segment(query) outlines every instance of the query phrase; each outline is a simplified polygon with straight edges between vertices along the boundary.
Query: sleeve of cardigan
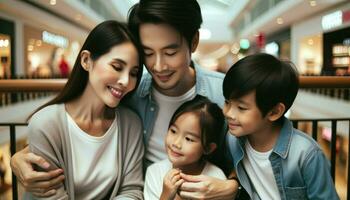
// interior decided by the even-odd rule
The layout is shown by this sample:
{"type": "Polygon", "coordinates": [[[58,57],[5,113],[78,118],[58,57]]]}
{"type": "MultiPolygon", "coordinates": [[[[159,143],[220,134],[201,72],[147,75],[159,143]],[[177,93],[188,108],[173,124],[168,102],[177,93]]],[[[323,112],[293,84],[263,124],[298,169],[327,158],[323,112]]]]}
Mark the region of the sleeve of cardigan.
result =
{"type": "Polygon", "coordinates": [[[142,128],[140,120],[135,113],[128,113],[129,117],[130,117],[128,122],[129,126],[126,130],[128,131],[119,134],[127,135],[123,141],[124,144],[119,143],[124,146],[123,153],[125,156],[122,161],[123,167],[123,174],[121,175],[122,181],[117,196],[113,199],[143,199],[143,173],[142,164],[144,152],[143,137],[142,132],[142,128]]]}
{"type": "MultiPolygon", "coordinates": [[[[33,116],[29,123],[28,128],[28,139],[30,151],[35,154],[44,158],[48,162],[50,163],[50,168],[47,170],[42,169],[34,165],[34,169],[38,171],[47,171],[59,168],[61,168],[59,161],[58,154],[59,156],[59,151],[57,143],[57,135],[54,134],[58,131],[55,128],[55,121],[51,119],[54,117],[54,113],[48,112],[44,107],[44,110],[40,111],[33,116]]],[[[68,199],[67,193],[65,190],[63,183],[58,189],[55,195],[48,198],[37,198],[30,194],[24,195],[28,198],[25,199],[68,199]]]]}

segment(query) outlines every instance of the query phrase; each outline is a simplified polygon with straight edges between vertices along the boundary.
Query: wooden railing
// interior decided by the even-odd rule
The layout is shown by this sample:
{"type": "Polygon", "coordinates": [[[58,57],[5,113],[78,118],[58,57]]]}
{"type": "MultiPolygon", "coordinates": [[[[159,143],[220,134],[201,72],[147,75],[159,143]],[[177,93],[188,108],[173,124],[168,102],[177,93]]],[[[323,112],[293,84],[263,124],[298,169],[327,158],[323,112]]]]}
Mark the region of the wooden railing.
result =
{"type": "MultiPolygon", "coordinates": [[[[48,91],[53,92],[57,92],[61,90],[64,86],[66,82],[66,79],[20,79],[18,80],[0,80],[0,92],[46,92],[48,91]]],[[[320,77],[312,76],[300,76],[300,88],[350,88],[350,77],[332,77],[324,76],[320,77]]],[[[332,132],[331,145],[331,172],[333,180],[335,179],[335,170],[336,162],[335,164],[336,151],[335,147],[336,141],[336,129],[338,121],[349,121],[349,138],[350,132],[350,111],[349,116],[345,118],[319,119],[292,119],[297,128],[299,122],[303,122],[308,121],[312,123],[312,136],[317,142],[317,123],[325,121],[330,121],[332,125],[331,128],[332,132]]],[[[10,128],[10,136],[11,152],[12,156],[15,152],[16,138],[16,133],[15,126],[26,126],[26,123],[15,123],[9,122],[7,123],[0,123],[0,126],[6,126],[10,128]]],[[[17,199],[17,183],[16,178],[17,177],[13,176],[12,186],[13,192],[13,199],[17,199]]],[[[350,145],[349,145],[348,154],[348,164],[350,158],[350,145]]],[[[347,186],[347,190],[350,191],[349,177],[348,179],[347,186]]],[[[350,165],[349,163],[347,170],[349,176],[350,174],[350,165]]],[[[350,197],[349,191],[346,199],[350,200],[350,197]]]]}
{"type": "MultiPolygon", "coordinates": [[[[52,91],[60,91],[64,86],[67,80],[65,79],[9,79],[7,80],[0,80],[0,92],[31,92],[52,91]]],[[[350,77],[323,76],[300,76],[300,87],[303,88],[350,88],[350,77]]]]}

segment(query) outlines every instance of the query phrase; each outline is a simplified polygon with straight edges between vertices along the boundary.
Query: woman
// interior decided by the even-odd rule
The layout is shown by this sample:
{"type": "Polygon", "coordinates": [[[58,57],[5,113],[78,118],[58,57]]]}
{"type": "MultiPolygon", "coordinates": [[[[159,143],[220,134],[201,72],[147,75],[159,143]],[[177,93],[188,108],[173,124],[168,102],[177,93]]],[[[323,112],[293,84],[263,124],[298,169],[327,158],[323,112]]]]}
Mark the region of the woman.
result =
{"type": "MultiPolygon", "coordinates": [[[[50,199],[121,199],[142,199],[142,167],[143,147],[140,121],[134,113],[118,104],[122,103],[122,99],[136,88],[142,75],[142,64],[140,46],[130,33],[124,24],[114,21],[106,21],[95,27],[88,36],[77,58],[69,80],[61,93],[54,99],[40,108],[32,117],[29,124],[29,146],[31,151],[45,158],[50,164],[50,168],[44,171],[62,168],[64,172],[65,180],[50,199]]],[[[35,198],[30,192],[24,196],[28,199],[35,198]]]]}

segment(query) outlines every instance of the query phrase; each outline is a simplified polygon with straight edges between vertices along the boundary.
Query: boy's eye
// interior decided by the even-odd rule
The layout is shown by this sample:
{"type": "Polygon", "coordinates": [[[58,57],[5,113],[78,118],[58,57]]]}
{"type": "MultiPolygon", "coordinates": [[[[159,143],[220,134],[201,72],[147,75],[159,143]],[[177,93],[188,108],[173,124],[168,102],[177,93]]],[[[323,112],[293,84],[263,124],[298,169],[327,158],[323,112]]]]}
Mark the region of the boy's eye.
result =
{"type": "Polygon", "coordinates": [[[246,107],[238,106],[238,109],[243,111],[248,109],[246,107]]]}
{"type": "Polygon", "coordinates": [[[230,103],[229,102],[228,100],[224,100],[226,101],[224,102],[226,105],[230,103]]]}
{"type": "Polygon", "coordinates": [[[170,129],[170,132],[174,134],[176,133],[176,130],[174,129],[170,129]]]}

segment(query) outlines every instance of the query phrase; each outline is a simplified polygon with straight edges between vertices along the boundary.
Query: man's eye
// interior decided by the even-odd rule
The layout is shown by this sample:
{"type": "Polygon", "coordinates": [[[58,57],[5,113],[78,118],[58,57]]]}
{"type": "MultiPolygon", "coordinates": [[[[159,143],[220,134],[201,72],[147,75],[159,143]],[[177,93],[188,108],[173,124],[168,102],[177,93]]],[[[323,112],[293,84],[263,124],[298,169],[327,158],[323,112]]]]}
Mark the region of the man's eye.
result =
{"type": "Polygon", "coordinates": [[[170,56],[172,56],[176,54],[178,52],[175,51],[173,52],[166,52],[165,55],[170,56]]]}

